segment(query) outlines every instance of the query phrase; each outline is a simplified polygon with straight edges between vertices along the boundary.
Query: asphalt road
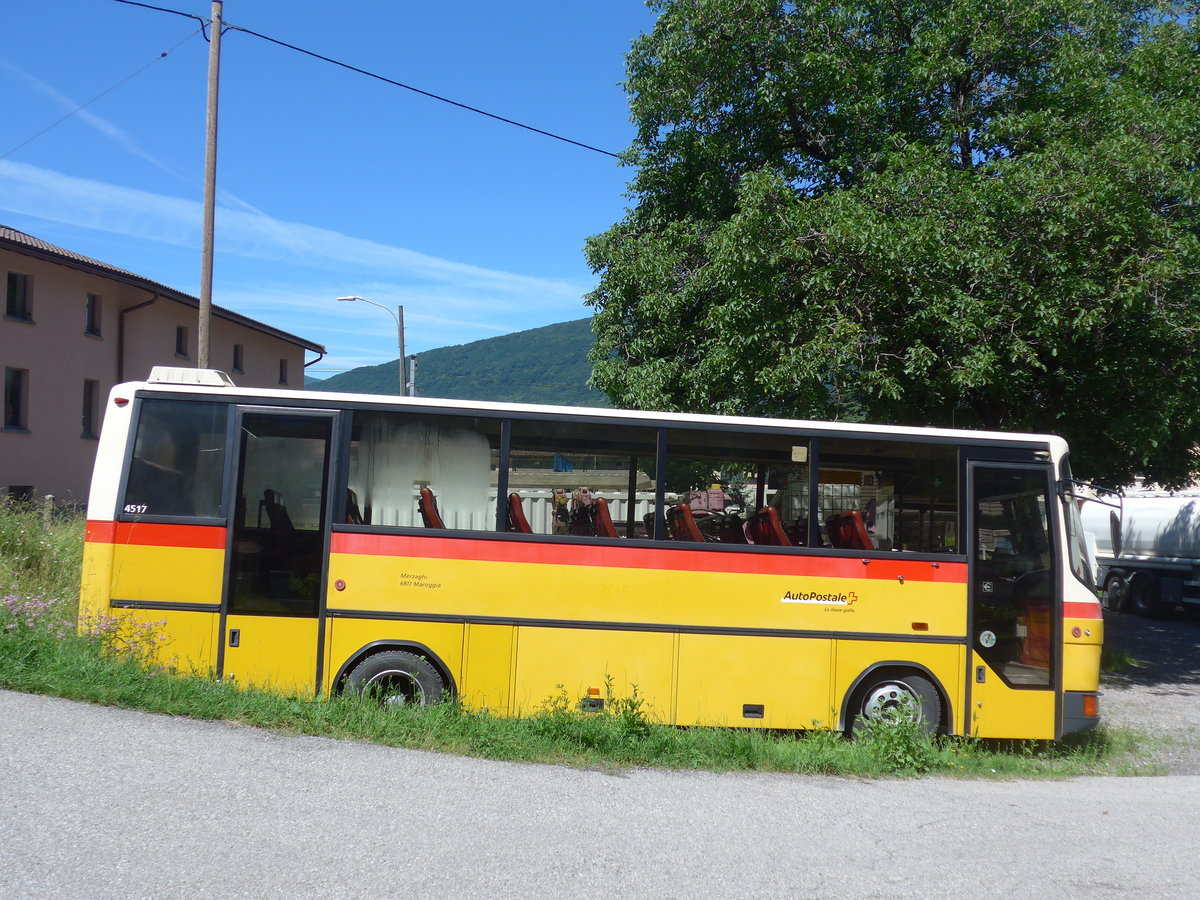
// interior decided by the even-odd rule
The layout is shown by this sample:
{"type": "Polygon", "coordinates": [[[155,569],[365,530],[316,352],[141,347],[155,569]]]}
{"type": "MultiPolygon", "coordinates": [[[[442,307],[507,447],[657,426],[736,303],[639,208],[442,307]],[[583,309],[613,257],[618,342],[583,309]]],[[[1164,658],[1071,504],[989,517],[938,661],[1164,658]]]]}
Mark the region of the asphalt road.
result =
{"type": "Polygon", "coordinates": [[[636,770],[623,775],[476,760],[307,737],[288,737],[228,724],[192,721],[0,691],[0,898],[357,897],[1062,897],[1198,897],[1200,881],[1194,850],[1200,822],[1200,777],[1088,778],[1059,782],[895,781],[636,770]]]}

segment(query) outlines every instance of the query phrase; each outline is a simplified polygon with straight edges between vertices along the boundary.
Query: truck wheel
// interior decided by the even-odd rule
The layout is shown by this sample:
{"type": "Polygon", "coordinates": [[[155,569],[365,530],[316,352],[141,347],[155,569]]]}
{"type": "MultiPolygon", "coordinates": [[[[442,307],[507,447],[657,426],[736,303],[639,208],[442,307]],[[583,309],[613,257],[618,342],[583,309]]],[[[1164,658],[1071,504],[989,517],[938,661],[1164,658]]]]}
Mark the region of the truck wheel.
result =
{"type": "Polygon", "coordinates": [[[1104,589],[1104,604],[1107,609],[1116,612],[1126,612],[1129,608],[1129,584],[1121,574],[1111,574],[1106,581],[1104,589]]]}
{"type": "Polygon", "coordinates": [[[1162,606],[1158,581],[1154,577],[1142,574],[1133,578],[1129,590],[1131,608],[1137,615],[1145,617],[1154,617],[1162,614],[1162,606]]]}

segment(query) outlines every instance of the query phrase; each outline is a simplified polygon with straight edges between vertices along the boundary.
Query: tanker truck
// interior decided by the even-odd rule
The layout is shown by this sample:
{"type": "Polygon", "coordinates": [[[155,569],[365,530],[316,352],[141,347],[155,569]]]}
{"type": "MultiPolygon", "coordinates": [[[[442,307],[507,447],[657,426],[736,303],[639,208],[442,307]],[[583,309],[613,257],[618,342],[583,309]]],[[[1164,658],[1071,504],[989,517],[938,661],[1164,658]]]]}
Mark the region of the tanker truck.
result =
{"type": "Polygon", "coordinates": [[[1135,488],[1125,490],[1119,515],[1099,504],[1085,504],[1081,512],[1085,531],[1095,534],[1099,576],[1105,607],[1115,611],[1131,611],[1143,616],[1159,615],[1179,605],[1194,611],[1200,610],[1200,489],[1169,492],[1135,488]]]}

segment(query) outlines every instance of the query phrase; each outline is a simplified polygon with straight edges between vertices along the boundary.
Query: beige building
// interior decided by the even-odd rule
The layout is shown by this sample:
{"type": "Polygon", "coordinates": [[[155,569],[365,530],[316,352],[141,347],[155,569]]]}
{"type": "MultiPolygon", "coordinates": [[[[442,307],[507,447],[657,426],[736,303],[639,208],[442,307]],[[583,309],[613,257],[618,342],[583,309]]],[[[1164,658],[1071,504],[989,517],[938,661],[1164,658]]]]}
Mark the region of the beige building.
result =
{"type": "MultiPolygon", "coordinates": [[[[6,304],[0,323],[0,364],[4,370],[3,421],[0,425],[0,493],[31,498],[53,494],[58,502],[85,502],[105,403],[110,388],[120,381],[145,379],[154,365],[196,366],[198,300],[151,280],[48,243],[11,228],[0,226],[0,272],[5,276],[6,304]]],[[[241,386],[303,388],[306,350],[322,357],[323,346],[214,305],[210,333],[210,364],[227,372],[241,386]]]]}

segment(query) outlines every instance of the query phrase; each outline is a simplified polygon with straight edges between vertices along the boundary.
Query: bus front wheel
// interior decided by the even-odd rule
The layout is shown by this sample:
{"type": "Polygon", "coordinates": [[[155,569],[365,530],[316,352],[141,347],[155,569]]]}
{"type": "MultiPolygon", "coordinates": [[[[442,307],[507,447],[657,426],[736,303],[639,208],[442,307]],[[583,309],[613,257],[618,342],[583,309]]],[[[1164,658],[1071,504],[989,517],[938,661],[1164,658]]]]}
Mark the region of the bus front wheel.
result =
{"type": "Polygon", "coordinates": [[[445,681],[435,667],[427,660],[408,651],[392,650],[374,654],[361,661],[347,676],[345,690],[347,694],[374,699],[386,705],[426,705],[442,701],[446,690],[445,681]]]}
{"type": "Polygon", "coordinates": [[[924,733],[931,736],[937,734],[941,726],[942,712],[939,694],[931,680],[921,674],[905,671],[870,676],[855,693],[850,709],[850,721],[846,732],[852,738],[862,736],[872,725],[900,719],[916,722],[924,733]]]}

